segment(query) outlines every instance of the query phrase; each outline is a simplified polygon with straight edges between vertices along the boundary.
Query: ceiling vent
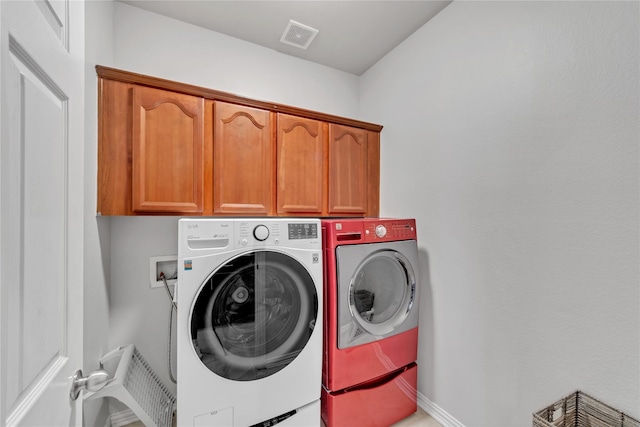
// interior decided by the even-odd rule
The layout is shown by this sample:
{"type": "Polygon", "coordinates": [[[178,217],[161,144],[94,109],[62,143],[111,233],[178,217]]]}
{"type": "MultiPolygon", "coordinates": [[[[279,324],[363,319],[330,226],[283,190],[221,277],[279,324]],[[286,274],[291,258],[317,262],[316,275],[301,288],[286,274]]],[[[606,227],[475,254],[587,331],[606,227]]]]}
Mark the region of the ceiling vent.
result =
{"type": "Polygon", "coordinates": [[[319,31],[318,30],[292,20],[290,20],[280,40],[283,43],[298,47],[306,50],[307,48],[313,40],[319,31]]]}

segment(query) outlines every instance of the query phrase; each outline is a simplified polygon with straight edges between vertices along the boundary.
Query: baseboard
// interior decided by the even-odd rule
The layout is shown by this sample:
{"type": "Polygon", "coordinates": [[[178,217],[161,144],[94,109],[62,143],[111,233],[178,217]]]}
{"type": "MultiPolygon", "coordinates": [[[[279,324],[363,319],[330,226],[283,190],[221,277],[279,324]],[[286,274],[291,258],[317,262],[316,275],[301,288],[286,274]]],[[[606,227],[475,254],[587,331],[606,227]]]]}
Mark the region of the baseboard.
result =
{"type": "Polygon", "coordinates": [[[105,427],[122,427],[129,424],[140,421],[133,411],[129,409],[121,412],[115,413],[110,414],[108,418],[107,417],[107,422],[105,427]]]}
{"type": "Polygon", "coordinates": [[[443,409],[423,395],[422,393],[418,392],[417,395],[417,400],[418,406],[422,409],[444,427],[465,427],[464,425],[448,413],[443,409]]]}
{"type": "MultiPolygon", "coordinates": [[[[417,395],[417,405],[444,427],[466,427],[461,423],[443,409],[423,395],[422,393],[418,392],[417,395]]],[[[105,427],[121,427],[139,421],[139,419],[132,410],[126,410],[124,411],[110,414],[108,418],[105,427]]]]}

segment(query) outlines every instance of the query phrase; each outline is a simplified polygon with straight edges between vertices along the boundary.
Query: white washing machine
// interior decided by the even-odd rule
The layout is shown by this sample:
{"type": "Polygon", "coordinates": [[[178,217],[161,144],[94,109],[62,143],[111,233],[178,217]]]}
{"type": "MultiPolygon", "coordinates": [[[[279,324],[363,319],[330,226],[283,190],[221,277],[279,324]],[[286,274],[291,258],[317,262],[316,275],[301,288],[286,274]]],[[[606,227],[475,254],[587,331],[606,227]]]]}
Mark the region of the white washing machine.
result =
{"type": "Polygon", "coordinates": [[[179,282],[177,290],[177,425],[182,426],[319,426],[322,359],[322,299],[323,271],[320,221],[316,219],[266,218],[206,219],[180,219],[179,224],[179,282]]]}

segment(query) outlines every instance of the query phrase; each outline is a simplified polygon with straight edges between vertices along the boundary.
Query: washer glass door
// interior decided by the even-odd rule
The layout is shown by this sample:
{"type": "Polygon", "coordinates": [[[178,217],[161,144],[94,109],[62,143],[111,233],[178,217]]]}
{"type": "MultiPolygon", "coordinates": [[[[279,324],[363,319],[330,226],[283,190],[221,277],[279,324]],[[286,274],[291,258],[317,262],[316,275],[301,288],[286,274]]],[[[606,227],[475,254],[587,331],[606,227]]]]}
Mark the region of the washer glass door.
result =
{"type": "Polygon", "coordinates": [[[191,313],[191,333],[194,349],[206,367],[218,375],[232,380],[249,381],[266,377],[279,371],[293,361],[306,345],[314,329],[318,307],[318,300],[315,285],[309,273],[298,261],[282,253],[271,251],[256,251],[232,259],[212,273],[200,290],[191,313]]]}

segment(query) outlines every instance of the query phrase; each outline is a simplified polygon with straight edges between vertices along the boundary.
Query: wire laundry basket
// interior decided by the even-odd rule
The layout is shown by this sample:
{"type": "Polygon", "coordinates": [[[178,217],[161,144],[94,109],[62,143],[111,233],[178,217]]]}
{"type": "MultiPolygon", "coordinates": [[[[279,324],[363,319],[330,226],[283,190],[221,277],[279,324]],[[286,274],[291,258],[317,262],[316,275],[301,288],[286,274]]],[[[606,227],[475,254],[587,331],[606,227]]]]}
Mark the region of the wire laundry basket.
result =
{"type": "Polygon", "coordinates": [[[640,427],[640,421],[615,409],[608,405],[580,391],[576,391],[541,410],[533,413],[533,427],[640,427]]]}
{"type": "Polygon", "coordinates": [[[90,393],[85,396],[86,400],[102,397],[113,397],[128,406],[147,427],[171,427],[173,414],[176,402],[175,396],[168,390],[151,369],[146,361],[133,345],[120,346],[108,353],[100,359],[101,368],[106,370],[111,378],[104,388],[96,392],[90,393]]]}

